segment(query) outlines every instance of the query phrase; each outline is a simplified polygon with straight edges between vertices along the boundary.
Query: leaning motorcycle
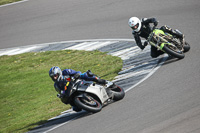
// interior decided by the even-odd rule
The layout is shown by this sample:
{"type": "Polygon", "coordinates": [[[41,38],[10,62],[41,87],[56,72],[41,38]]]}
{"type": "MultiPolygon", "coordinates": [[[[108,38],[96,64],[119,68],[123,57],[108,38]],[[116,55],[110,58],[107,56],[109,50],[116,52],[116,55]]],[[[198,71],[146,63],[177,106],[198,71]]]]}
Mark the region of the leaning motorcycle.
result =
{"type": "Polygon", "coordinates": [[[80,79],[76,79],[78,80],[72,80],[67,82],[64,88],[61,92],[63,94],[64,94],[63,100],[65,101],[65,104],[69,104],[73,106],[75,106],[80,109],[86,110],[86,111],[95,113],[101,111],[102,107],[112,102],[113,101],[117,101],[123,99],[125,95],[125,93],[123,89],[112,82],[110,81],[106,81],[108,82],[104,85],[103,86],[93,82],[94,81],[87,81],[80,79]]]}
{"type": "MultiPolygon", "coordinates": [[[[147,42],[151,45],[164,52],[171,56],[176,58],[183,59],[185,57],[184,52],[188,52],[190,49],[190,45],[186,42],[182,43],[179,39],[175,37],[170,34],[166,33],[163,31],[159,29],[158,29],[154,26],[152,29],[152,30],[147,40],[147,42]]],[[[178,32],[181,32],[177,30],[175,30],[178,32]]]]}

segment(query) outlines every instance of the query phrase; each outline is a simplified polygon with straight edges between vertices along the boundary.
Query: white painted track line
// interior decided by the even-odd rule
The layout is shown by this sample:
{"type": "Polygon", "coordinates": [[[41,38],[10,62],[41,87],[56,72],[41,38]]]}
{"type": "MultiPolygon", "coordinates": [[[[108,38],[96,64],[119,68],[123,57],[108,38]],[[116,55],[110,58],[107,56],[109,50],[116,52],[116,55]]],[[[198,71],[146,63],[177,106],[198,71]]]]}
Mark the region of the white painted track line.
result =
{"type": "Polygon", "coordinates": [[[36,46],[28,48],[18,50],[18,51],[8,54],[9,55],[15,55],[27,52],[29,52],[34,49],[39,48],[36,46]]]}
{"type": "Polygon", "coordinates": [[[84,46],[90,42],[84,42],[82,43],[81,43],[77,45],[69,47],[65,49],[62,50],[68,50],[72,49],[75,50],[84,46]]]}
{"type": "Polygon", "coordinates": [[[89,51],[95,50],[99,48],[103,48],[102,47],[118,42],[116,41],[108,41],[106,42],[102,42],[98,45],[96,45],[87,49],[89,51]]]}
{"type": "Polygon", "coordinates": [[[25,2],[30,1],[28,0],[24,0],[16,2],[3,5],[0,6],[0,7],[4,7],[13,5],[25,2]]]}
{"type": "Polygon", "coordinates": [[[86,50],[90,47],[92,47],[96,45],[101,44],[100,42],[91,42],[86,45],[78,48],[76,49],[78,50],[86,50]]]}
{"type": "Polygon", "coordinates": [[[9,51],[6,50],[5,52],[1,53],[0,52],[0,56],[4,55],[8,55],[15,52],[20,50],[18,47],[17,49],[7,50],[9,51]]]}
{"type": "Polygon", "coordinates": [[[4,50],[6,51],[1,50],[0,52],[0,56],[5,55],[14,55],[21,54],[26,52],[30,52],[30,51],[35,49],[40,47],[38,46],[33,46],[33,47],[19,48],[4,50]]]}

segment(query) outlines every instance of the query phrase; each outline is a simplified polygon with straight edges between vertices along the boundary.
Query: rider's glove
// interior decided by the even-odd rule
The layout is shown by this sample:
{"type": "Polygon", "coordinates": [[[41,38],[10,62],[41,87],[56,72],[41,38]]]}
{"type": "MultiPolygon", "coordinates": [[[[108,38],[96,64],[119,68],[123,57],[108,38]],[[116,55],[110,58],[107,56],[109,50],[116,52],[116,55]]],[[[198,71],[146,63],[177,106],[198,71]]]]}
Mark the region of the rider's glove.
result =
{"type": "Polygon", "coordinates": [[[148,43],[146,40],[144,43],[144,47],[145,47],[149,44],[148,43]]]}
{"type": "Polygon", "coordinates": [[[142,51],[148,44],[148,43],[149,42],[145,41],[143,46],[141,47],[142,51]]]}
{"type": "Polygon", "coordinates": [[[155,26],[159,25],[158,24],[158,20],[157,22],[156,18],[153,18],[154,27],[155,26]]]}
{"type": "Polygon", "coordinates": [[[158,21],[155,21],[154,24],[154,26],[157,26],[158,25],[158,21]]]}

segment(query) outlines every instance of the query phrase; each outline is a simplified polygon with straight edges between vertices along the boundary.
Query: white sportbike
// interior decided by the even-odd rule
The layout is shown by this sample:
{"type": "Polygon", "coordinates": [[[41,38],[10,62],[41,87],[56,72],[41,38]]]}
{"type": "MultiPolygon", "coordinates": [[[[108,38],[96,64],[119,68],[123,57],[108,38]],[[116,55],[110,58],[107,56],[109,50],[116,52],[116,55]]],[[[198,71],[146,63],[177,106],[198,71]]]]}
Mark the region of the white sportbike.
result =
{"type": "Polygon", "coordinates": [[[100,85],[91,81],[87,81],[79,79],[76,80],[68,81],[63,91],[64,91],[64,95],[63,100],[68,102],[64,102],[73,106],[79,107],[77,108],[81,109],[86,110],[86,111],[95,113],[101,111],[102,107],[105,105],[106,105],[112,101],[117,101],[123,99],[125,95],[125,93],[123,89],[112,82],[110,81],[106,81],[108,82],[104,85],[100,85]]]}

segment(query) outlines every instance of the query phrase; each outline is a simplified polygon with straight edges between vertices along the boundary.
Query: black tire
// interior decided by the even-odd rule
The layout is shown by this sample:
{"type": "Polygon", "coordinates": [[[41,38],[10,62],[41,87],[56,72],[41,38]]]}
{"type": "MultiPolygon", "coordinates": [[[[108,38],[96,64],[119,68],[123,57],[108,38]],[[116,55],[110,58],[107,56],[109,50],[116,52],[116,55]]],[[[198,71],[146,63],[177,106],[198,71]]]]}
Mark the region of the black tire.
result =
{"type": "Polygon", "coordinates": [[[74,98],[74,102],[76,106],[80,108],[89,112],[91,112],[95,113],[101,111],[102,107],[102,104],[97,100],[93,97],[88,94],[84,94],[84,96],[81,95],[83,94],[79,95],[74,98]]]}
{"type": "Polygon", "coordinates": [[[123,99],[125,95],[125,93],[123,89],[123,88],[120,87],[116,85],[114,85],[111,89],[112,94],[113,92],[113,100],[117,101],[123,99]]]}
{"type": "Polygon", "coordinates": [[[176,58],[183,59],[185,56],[183,52],[178,49],[178,48],[171,45],[165,44],[163,48],[164,51],[168,54],[176,58]]]}
{"type": "Polygon", "coordinates": [[[188,52],[190,50],[190,46],[189,43],[185,42],[184,48],[184,52],[188,52]]]}

